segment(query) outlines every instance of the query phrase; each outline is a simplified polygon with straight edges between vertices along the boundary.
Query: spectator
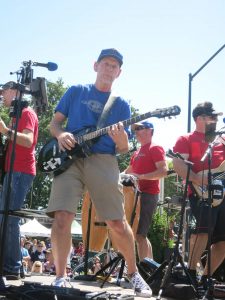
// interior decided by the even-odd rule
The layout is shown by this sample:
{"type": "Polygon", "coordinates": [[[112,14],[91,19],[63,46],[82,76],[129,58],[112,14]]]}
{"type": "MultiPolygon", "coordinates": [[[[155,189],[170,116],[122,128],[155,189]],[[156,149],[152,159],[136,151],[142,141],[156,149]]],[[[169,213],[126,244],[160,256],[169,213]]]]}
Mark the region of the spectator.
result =
{"type": "Polygon", "coordinates": [[[102,265],[100,259],[98,256],[95,256],[94,261],[94,265],[93,263],[92,270],[93,274],[96,274],[100,269],[101,271],[102,265]]]}
{"type": "Polygon", "coordinates": [[[84,254],[84,250],[85,252],[84,246],[82,242],[79,242],[79,244],[77,248],[75,250],[75,255],[80,256],[82,257],[84,254]]]}
{"type": "Polygon", "coordinates": [[[28,250],[25,246],[26,242],[27,243],[25,238],[23,237],[21,237],[21,257],[22,259],[21,274],[27,274],[30,266],[31,257],[30,256],[28,250]]]}
{"type": "Polygon", "coordinates": [[[35,261],[32,267],[31,273],[40,274],[44,273],[43,272],[42,267],[42,262],[40,261],[35,261]]]}
{"type": "Polygon", "coordinates": [[[53,274],[55,274],[55,268],[53,255],[52,253],[52,249],[50,248],[45,251],[46,260],[43,266],[43,272],[53,274]]]}
{"type": "Polygon", "coordinates": [[[43,263],[45,262],[45,255],[43,247],[44,249],[44,247],[42,243],[40,242],[38,242],[37,246],[37,250],[31,254],[31,260],[34,265],[35,260],[36,261],[39,261],[43,263]]]}

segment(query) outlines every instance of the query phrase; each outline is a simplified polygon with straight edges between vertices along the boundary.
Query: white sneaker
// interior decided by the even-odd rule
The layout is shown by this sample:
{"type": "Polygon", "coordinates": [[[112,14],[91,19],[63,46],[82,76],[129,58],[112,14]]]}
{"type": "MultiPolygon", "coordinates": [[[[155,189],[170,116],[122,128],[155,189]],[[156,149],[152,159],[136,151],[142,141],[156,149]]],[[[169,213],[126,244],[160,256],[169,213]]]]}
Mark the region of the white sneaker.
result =
{"type": "Polygon", "coordinates": [[[66,287],[67,282],[65,277],[56,277],[52,284],[52,286],[59,287],[66,287]]]}
{"type": "Polygon", "coordinates": [[[149,299],[152,295],[152,291],[151,289],[138,272],[135,272],[129,279],[129,280],[133,286],[134,290],[136,294],[136,296],[148,298],[149,296],[149,299]]]}

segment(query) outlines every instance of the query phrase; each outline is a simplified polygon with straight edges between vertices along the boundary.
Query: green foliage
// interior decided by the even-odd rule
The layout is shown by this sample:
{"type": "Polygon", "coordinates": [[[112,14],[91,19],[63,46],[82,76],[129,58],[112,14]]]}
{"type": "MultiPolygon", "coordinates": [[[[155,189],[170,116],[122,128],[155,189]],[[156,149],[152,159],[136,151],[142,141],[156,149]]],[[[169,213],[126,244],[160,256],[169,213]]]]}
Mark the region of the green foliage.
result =
{"type": "Polygon", "coordinates": [[[152,224],[149,231],[148,236],[148,237],[151,242],[153,250],[153,254],[154,260],[160,263],[163,261],[164,255],[164,249],[168,246],[166,245],[168,230],[168,223],[167,214],[165,210],[160,210],[162,209],[158,208],[155,214],[154,213],[152,224]]]}

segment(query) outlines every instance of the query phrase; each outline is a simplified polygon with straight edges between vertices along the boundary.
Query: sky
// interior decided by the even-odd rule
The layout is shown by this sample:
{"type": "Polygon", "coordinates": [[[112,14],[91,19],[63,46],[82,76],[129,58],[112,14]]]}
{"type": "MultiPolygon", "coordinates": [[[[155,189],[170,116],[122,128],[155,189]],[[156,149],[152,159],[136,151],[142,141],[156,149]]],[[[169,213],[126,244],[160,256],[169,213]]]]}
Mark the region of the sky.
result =
{"type": "MultiPolygon", "coordinates": [[[[225,47],[191,80],[191,93],[189,93],[189,74],[193,75],[220,49],[225,45],[225,0],[141,0],[137,1],[131,0],[81,0],[44,0],[34,1],[2,0],[1,5],[0,31],[1,35],[0,76],[0,83],[4,83],[9,80],[16,80],[16,75],[9,73],[17,71],[23,66],[22,62],[27,61],[47,63],[54,62],[58,64],[58,69],[53,72],[41,67],[34,67],[34,77],[44,77],[48,80],[54,82],[61,77],[66,85],[94,83],[96,75],[93,69],[93,65],[102,49],[109,48],[116,48],[123,54],[124,60],[120,77],[115,81],[113,91],[129,101],[141,114],[177,105],[181,108],[181,113],[175,118],[162,119],[153,117],[149,119],[154,124],[155,130],[154,141],[159,143],[167,149],[172,148],[178,136],[187,132],[188,112],[188,97],[191,96],[191,111],[197,103],[205,101],[213,101],[216,110],[225,112],[225,47]]],[[[224,127],[223,118],[219,117],[218,128],[224,127]]],[[[191,131],[194,127],[194,123],[191,119],[191,131]]]]}

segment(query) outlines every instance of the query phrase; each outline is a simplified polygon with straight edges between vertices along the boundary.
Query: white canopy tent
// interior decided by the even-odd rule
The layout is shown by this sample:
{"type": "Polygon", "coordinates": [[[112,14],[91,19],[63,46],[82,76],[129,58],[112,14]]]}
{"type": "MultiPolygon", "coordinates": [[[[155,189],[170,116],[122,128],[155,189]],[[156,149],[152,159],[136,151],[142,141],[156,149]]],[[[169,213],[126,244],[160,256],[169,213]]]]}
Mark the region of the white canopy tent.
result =
{"type": "MultiPolygon", "coordinates": [[[[20,232],[23,236],[24,235],[32,237],[50,237],[51,233],[51,229],[48,228],[44,226],[37,221],[37,219],[33,218],[35,219],[31,220],[24,224],[20,226],[20,232]]],[[[71,233],[74,237],[81,238],[82,236],[82,228],[80,224],[75,220],[74,220],[71,227],[71,233]]]]}
{"type": "Polygon", "coordinates": [[[81,239],[82,237],[82,228],[80,224],[75,220],[73,220],[71,228],[71,233],[74,238],[76,238],[81,239]]]}
{"type": "Polygon", "coordinates": [[[24,224],[20,226],[20,231],[21,235],[24,235],[32,237],[50,237],[51,231],[50,229],[46,227],[41,224],[34,218],[35,219],[31,220],[24,224]]]}

